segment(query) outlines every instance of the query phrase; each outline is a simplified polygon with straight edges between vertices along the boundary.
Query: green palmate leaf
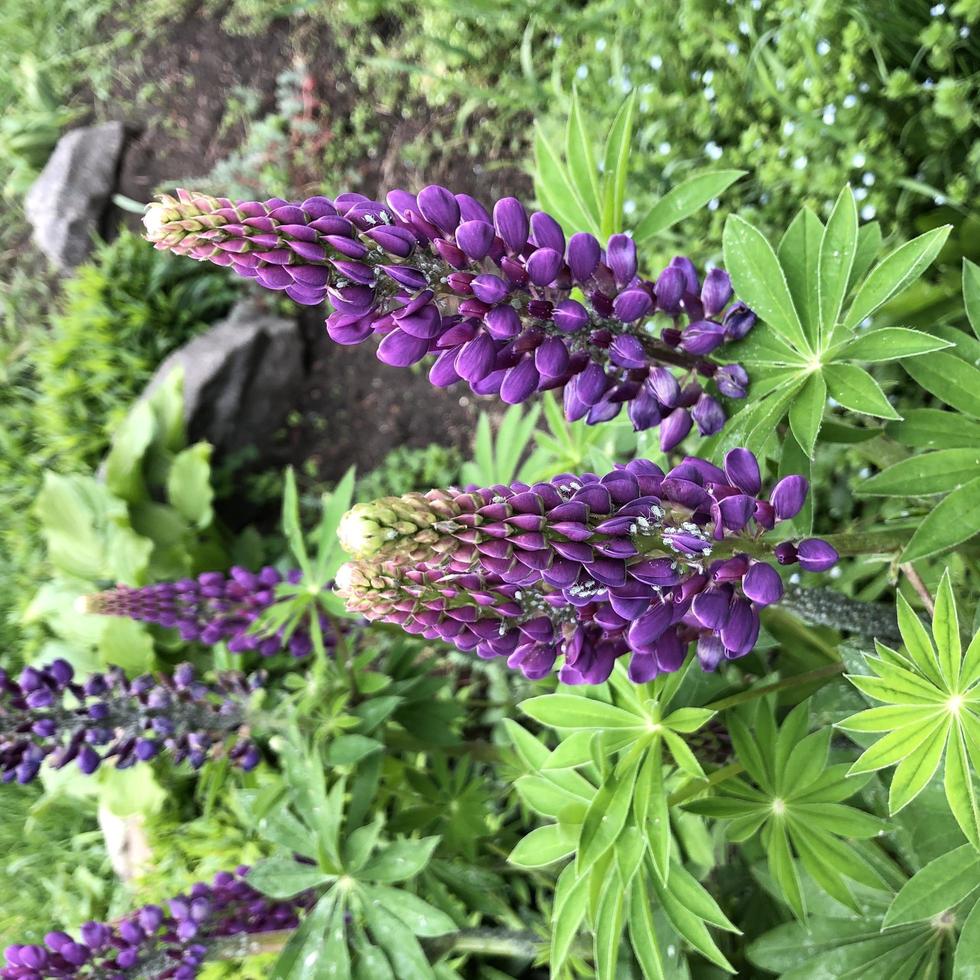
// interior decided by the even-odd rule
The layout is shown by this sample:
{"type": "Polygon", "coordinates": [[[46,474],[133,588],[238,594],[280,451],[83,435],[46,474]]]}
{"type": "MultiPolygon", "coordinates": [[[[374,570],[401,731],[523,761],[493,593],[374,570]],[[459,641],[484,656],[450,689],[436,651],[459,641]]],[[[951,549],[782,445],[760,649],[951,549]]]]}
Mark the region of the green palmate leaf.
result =
{"type": "Polygon", "coordinates": [[[314,579],[313,570],[306,547],[299,514],[299,502],[294,473],[292,467],[288,467],[285,473],[284,480],[282,510],[282,529],[293,555],[304,573],[310,580],[314,579]]]}
{"type": "Polygon", "coordinates": [[[859,288],[843,322],[845,327],[851,330],[872,314],[891,298],[901,292],[921,275],[938,254],[950,232],[952,226],[944,226],[932,230],[902,245],[883,259],[870,273],[859,288]]]}
{"type": "Polygon", "coordinates": [[[358,879],[379,882],[394,882],[406,880],[420,873],[428,863],[439,841],[439,836],[419,839],[396,841],[377,853],[358,873],[358,879]]]}
{"type": "Polygon", "coordinates": [[[576,877],[574,864],[569,864],[559,876],[555,891],[553,908],[550,959],[552,971],[558,973],[565,961],[580,925],[585,917],[588,901],[589,875],[576,877]]]}
{"type": "Polygon", "coordinates": [[[632,90],[621,106],[608,133],[604,155],[604,182],[602,198],[602,226],[603,238],[622,230],[623,212],[626,191],[628,167],[632,142],[633,122],[636,100],[636,91],[632,90]]]}
{"type": "Polygon", "coordinates": [[[965,741],[960,731],[953,731],[946,748],[944,786],[950,809],[962,830],[976,850],[980,851],[980,810],[973,784],[973,774],[965,741]]]}
{"type": "Polygon", "coordinates": [[[594,797],[586,813],[578,846],[577,867],[580,874],[588,870],[612,845],[624,828],[629,813],[639,765],[635,764],[622,773],[606,779],[594,797]]]}
{"type": "Polygon", "coordinates": [[[647,888],[645,880],[642,876],[635,881],[630,893],[628,927],[632,948],[646,980],[666,980],[667,976],[666,967],[661,955],[660,946],[652,913],[652,901],[647,888]]]}
{"type": "Polygon", "coordinates": [[[351,977],[351,966],[349,949],[347,941],[346,912],[343,901],[337,900],[327,926],[326,941],[322,955],[307,975],[312,980],[344,980],[351,977]]]}
{"type": "Polygon", "coordinates": [[[564,227],[599,234],[601,230],[581,200],[558,154],[539,126],[535,127],[535,192],[543,208],[554,215],[564,227]]]}
{"type": "Polygon", "coordinates": [[[839,196],[825,228],[819,248],[817,276],[819,301],[819,335],[822,339],[831,337],[838,320],[847,291],[858,242],[858,216],[853,194],[849,186],[845,186],[839,196]]]}
{"type": "Polygon", "coordinates": [[[726,222],[723,234],[723,243],[725,266],[732,278],[736,294],[753,309],[777,335],[798,350],[810,352],[811,348],[806,338],[783,271],[772,247],[759,230],[734,214],[726,222]]]}
{"type": "Polygon", "coordinates": [[[568,170],[573,184],[584,207],[596,223],[600,221],[601,207],[600,191],[593,152],[592,142],[583,121],[577,90],[573,89],[570,112],[566,130],[565,153],[568,170]]]}
{"type": "Polygon", "coordinates": [[[317,546],[316,573],[318,582],[330,575],[331,556],[337,549],[336,535],[342,515],[351,507],[356,476],[355,470],[352,466],[347,471],[331,495],[324,494],[322,500],[322,515],[316,532],[317,546]]]}
{"type": "Polygon", "coordinates": [[[614,844],[614,858],[620,882],[624,890],[629,888],[637,872],[641,867],[646,853],[647,845],[644,837],[639,828],[628,824],[614,844]]]}
{"type": "Polygon", "coordinates": [[[863,331],[837,351],[836,357],[871,362],[880,362],[922,355],[954,346],[947,341],[919,331],[896,327],[883,327],[863,331]]]}
{"type": "Polygon", "coordinates": [[[882,925],[887,928],[918,921],[927,920],[955,906],[980,888],[980,854],[968,843],[945,854],[929,863],[906,882],[889,906],[882,925]]]}
{"type": "Polygon", "coordinates": [[[313,910],[307,914],[303,921],[293,934],[274,965],[272,972],[272,980],[305,980],[318,974],[325,949],[324,939],[336,905],[336,896],[331,893],[321,898],[313,910]]]}
{"type": "Polygon", "coordinates": [[[542,724],[561,729],[600,729],[645,728],[645,719],[615,706],[577,695],[551,694],[525,700],[518,706],[525,714],[542,724]]]}
{"type": "Polygon", "coordinates": [[[112,493],[126,501],[133,502],[146,498],[146,490],[143,475],[143,459],[153,440],[156,428],[153,410],[148,402],[140,401],[133,407],[116,432],[105,462],[105,481],[112,493]]]}
{"type": "Polygon", "coordinates": [[[382,950],[368,943],[362,931],[359,927],[355,932],[354,946],[357,958],[354,973],[355,980],[397,980],[392,972],[390,963],[382,950]]]}
{"type": "Polygon", "coordinates": [[[596,917],[594,933],[594,959],[596,980],[615,980],[618,976],[617,964],[621,938],[625,917],[625,896],[623,885],[614,871],[606,880],[596,917]]]}
{"type": "Polygon", "coordinates": [[[944,351],[937,351],[902,363],[903,368],[917,383],[946,404],[974,418],[980,418],[980,370],[951,353],[944,351]]]}
{"type": "Polygon", "coordinates": [[[791,428],[796,441],[809,458],[813,457],[817,438],[822,424],[824,409],[827,399],[827,386],[821,372],[817,371],[809,375],[805,383],[796,395],[789,409],[789,419],[791,428]]]}
{"type": "Polygon", "coordinates": [[[693,214],[747,173],[739,170],[723,170],[696,174],[670,189],[653,207],[634,229],[634,237],[639,245],[645,244],[684,218],[693,214]]]}
{"type": "Polygon", "coordinates": [[[980,476],[949,493],[921,522],[901,557],[904,562],[914,561],[950,549],[980,532],[980,476]]]}
{"type": "Polygon", "coordinates": [[[381,905],[395,916],[417,936],[426,937],[433,937],[456,931],[456,925],[450,917],[434,906],[408,891],[378,885],[366,887],[364,891],[369,902],[381,905]]]}
{"type": "Polygon", "coordinates": [[[819,334],[818,324],[820,315],[819,278],[818,266],[821,242],[824,235],[824,226],[818,217],[808,208],[803,208],[792,221],[784,235],[777,250],[777,257],[786,277],[791,295],[805,332],[813,347],[817,345],[819,334]]]}
{"type": "Polygon", "coordinates": [[[921,726],[925,724],[938,722],[944,709],[940,704],[929,706],[893,705],[876,707],[859,712],[838,723],[837,727],[849,732],[874,733],[888,732],[906,726],[921,726]]]}
{"type": "Polygon", "coordinates": [[[519,867],[532,868],[543,867],[574,853],[578,838],[577,828],[573,829],[562,824],[554,824],[537,828],[527,835],[517,844],[508,857],[509,862],[519,867]]]}
{"type": "Polygon", "coordinates": [[[325,875],[316,867],[299,863],[292,859],[272,857],[264,859],[251,868],[248,874],[249,884],[264,894],[277,899],[288,899],[308,889],[314,888],[334,880],[333,876],[325,875]]]}
{"type": "Polygon", "coordinates": [[[214,494],[211,484],[211,472],[210,463],[212,451],[211,445],[201,442],[185,449],[175,457],[167,477],[167,499],[183,517],[201,529],[210,525],[213,517],[212,503],[214,494]]]}
{"type": "Polygon", "coordinates": [[[823,372],[830,396],[844,407],[860,413],[888,419],[901,418],[888,401],[878,384],[868,372],[856,365],[833,363],[825,367],[823,372]]]}
{"type": "Polygon", "coordinates": [[[955,690],[959,680],[961,653],[958,616],[948,568],[944,572],[936,595],[935,608],[933,615],[933,637],[938,655],[938,663],[946,685],[951,690],[955,690]]]}
{"type": "Polygon", "coordinates": [[[784,824],[780,821],[774,821],[770,826],[770,834],[767,852],[769,868],[774,880],[779,888],[781,894],[796,916],[801,919],[805,917],[806,911],[800,879],[791,852],[784,824]]]}
{"type": "Polygon", "coordinates": [[[864,495],[901,496],[929,495],[949,492],[975,478],[980,470],[980,447],[968,449],[949,449],[909,458],[896,463],[857,486],[856,493],[864,495]]]}
{"type": "Polygon", "coordinates": [[[919,722],[893,730],[874,743],[852,766],[849,772],[853,774],[867,773],[891,766],[905,759],[914,752],[923,744],[929,744],[933,737],[945,737],[939,734],[945,723],[945,719],[941,716],[932,722],[919,722]]]}
{"type": "Polygon", "coordinates": [[[770,440],[783,417],[802,386],[803,381],[794,381],[768,397],[756,403],[736,416],[724,430],[722,444],[724,449],[742,446],[760,455],[766,442],[770,440]]]}
{"type": "Polygon", "coordinates": [[[858,244],[848,286],[848,293],[863,278],[871,267],[880,250],[882,239],[881,229],[877,222],[871,222],[861,226],[858,231],[858,244]]]}
{"type": "Polygon", "coordinates": [[[980,267],[965,257],[963,263],[963,291],[965,308],[968,320],[976,336],[980,339],[980,267]]]}
{"type": "Polygon", "coordinates": [[[977,901],[963,923],[955,951],[952,976],[952,980],[977,980],[980,975],[980,901],[977,901]]]}
{"type": "Polygon", "coordinates": [[[980,424],[958,413],[935,409],[912,409],[906,411],[904,420],[886,423],[885,430],[888,436],[905,445],[918,448],[943,449],[980,447],[980,424]]]}
{"type": "Polygon", "coordinates": [[[947,739],[948,727],[945,721],[932,735],[924,740],[900,762],[893,775],[889,793],[889,812],[893,814],[898,812],[920,793],[930,781],[938,768],[947,739]]]}
{"type": "Polygon", "coordinates": [[[649,795],[649,802],[646,808],[646,819],[639,822],[639,826],[646,834],[653,866],[661,880],[666,881],[669,873],[672,842],[668,802],[663,780],[662,744],[658,741],[649,749],[641,768],[641,782],[649,795]]]}
{"type": "Polygon", "coordinates": [[[368,930],[376,945],[384,951],[398,980],[436,980],[435,974],[414,934],[397,916],[388,911],[380,901],[368,900],[363,903],[364,915],[368,930]]]}
{"type": "Polygon", "coordinates": [[[673,876],[665,883],[653,870],[648,880],[671,924],[683,938],[708,959],[726,971],[734,973],[734,969],[715,942],[702,919],[685,905],[681,899],[673,893],[671,883],[673,876]]]}

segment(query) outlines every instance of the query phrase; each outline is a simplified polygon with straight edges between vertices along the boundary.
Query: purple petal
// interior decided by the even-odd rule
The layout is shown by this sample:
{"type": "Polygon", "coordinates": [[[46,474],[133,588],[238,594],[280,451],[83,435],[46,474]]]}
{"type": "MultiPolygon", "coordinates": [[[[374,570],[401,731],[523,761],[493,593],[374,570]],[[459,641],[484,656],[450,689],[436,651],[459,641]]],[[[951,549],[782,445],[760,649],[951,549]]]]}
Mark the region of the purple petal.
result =
{"type": "Polygon", "coordinates": [[[559,223],[550,215],[544,212],[534,212],[530,218],[531,235],[530,239],[533,244],[539,247],[547,247],[563,254],[565,249],[565,236],[559,223]]]}
{"type": "Polygon", "coordinates": [[[828,543],[820,539],[807,539],[797,544],[797,557],[802,570],[810,572],[820,572],[828,570],[837,562],[840,556],[836,550],[828,543]]]}
{"type": "Polygon", "coordinates": [[[472,259],[479,261],[487,255],[492,247],[495,236],[495,232],[492,224],[478,220],[464,221],[456,230],[455,238],[458,245],[463,252],[472,259]]]}
{"type": "Polygon", "coordinates": [[[600,262],[601,249],[598,240],[591,234],[582,232],[571,235],[567,249],[566,258],[574,279],[580,283],[587,283],[600,262]]]}
{"type": "Polygon", "coordinates": [[[607,262],[614,275],[617,284],[621,287],[629,283],[636,276],[637,264],[636,245],[632,238],[624,234],[615,234],[610,237],[607,247],[607,262]]]}
{"type": "Polygon", "coordinates": [[[518,252],[526,245],[529,232],[529,223],[527,214],[521,202],[515,198],[510,197],[502,199],[495,204],[493,211],[493,221],[499,235],[511,252],[518,252]]]}
{"type": "Polygon", "coordinates": [[[527,260],[526,265],[528,276],[531,282],[538,286],[544,287],[553,283],[561,268],[563,261],[561,252],[548,247],[538,248],[527,260]]]}
{"type": "Polygon", "coordinates": [[[429,185],[421,190],[418,195],[418,207],[424,217],[429,221],[446,232],[451,232],[459,225],[460,215],[460,207],[454,195],[447,189],[438,185],[429,185]]]}
{"type": "Polygon", "coordinates": [[[427,339],[415,337],[397,328],[383,338],[376,352],[379,360],[391,366],[402,367],[408,367],[422,360],[428,351],[429,343],[427,339]]]}
{"type": "Polygon", "coordinates": [[[692,423],[690,414],[685,408],[676,408],[662,420],[660,428],[660,447],[663,452],[668,452],[683,440],[690,431],[692,423]]]}
{"type": "Polygon", "coordinates": [[[783,585],[778,572],[769,565],[763,562],[758,562],[753,564],[745,576],[742,583],[742,590],[748,598],[762,606],[772,604],[779,601],[783,594],[783,585]]]}
{"type": "Polygon", "coordinates": [[[802,509],[805,503],[809,485],[807,480],[803,477],[798,475],[790,475],[779,481],[774,488],[769,499],[774,509],[777,520],[789,520],[796,516],[802,509]]]}
{"type": "Polygon", "coordinates": [[[708,271],[701,292],[701,301],[706,315],[710,317],[720,312],[730,300],[732,293],[732,287],[730,278],[724,270],[716,267],[708,271]]]}
{"type": "Polygon", "coordinates": [[[727,453],[724,461],[726,474],[730,482],[745,493],[756,496],[761,488],[761,475],[758,462],[754,454],[745,448],[734,448],[727,453]]]}

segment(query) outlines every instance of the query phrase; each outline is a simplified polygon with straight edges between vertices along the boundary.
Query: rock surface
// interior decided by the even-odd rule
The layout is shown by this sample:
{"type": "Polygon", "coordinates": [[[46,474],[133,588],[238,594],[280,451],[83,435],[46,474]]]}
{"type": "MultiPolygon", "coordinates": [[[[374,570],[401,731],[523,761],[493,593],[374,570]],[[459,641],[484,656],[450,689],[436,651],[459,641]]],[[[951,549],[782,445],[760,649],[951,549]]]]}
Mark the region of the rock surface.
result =
{"type": "Polygon", "coordinates": [[[149,385],[150,392],[176,367],[182,367],[184,374],[184,416],[190,441],[205,440],[213,444],[218,456],[263,443],[276,431],[295,402],[304,382],[303,339],[296,321],[271,314],[252,298],[238,301],[227,318],[169,355],[159,367],[149,385]]]}
{"type": "Polygon", "coordinates": [[[110,122],[71,130],[62,136],[46,165],[26,196],[25,211],[33,230],[34,242],[59,270],[68,270],[82,263],[90,253],[94,233],[98,231],[100,220],[115,186],[120,157],[126,138],[125,126],[120,122],[110,122]]]}

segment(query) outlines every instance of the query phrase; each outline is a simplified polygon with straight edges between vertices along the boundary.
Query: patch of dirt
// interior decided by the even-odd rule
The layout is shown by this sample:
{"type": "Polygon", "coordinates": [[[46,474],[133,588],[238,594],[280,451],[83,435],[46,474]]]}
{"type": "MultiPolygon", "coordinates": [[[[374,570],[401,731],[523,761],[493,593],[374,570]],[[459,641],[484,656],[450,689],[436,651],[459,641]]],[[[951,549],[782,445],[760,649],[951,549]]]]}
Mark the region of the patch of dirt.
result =
{"type": "MultiPolygon", "coordinates": [[[[128,147],[121,171],[119,192],[136,200],[148,200],[157,188],[195,174],[205,174],[242,142],[247,132],[240,121],[227,125],[226,113],[229,94],[241,86],[258,93],[257,115],[274,110],[277,74],[298,60],[304,60],[316,85],[315,98],[329,98],[329,114],[341,119],[357,96],[356,83],[344,71],[336,40],[325,27],[307,22],[276,22],[260,38],[229,35],[214,19],[198,9],[167,28],[166,36],[148,43],[119,96],[127,102],[142,84],[153,83],[155,96],[125,121],[140,130],[128,147]]],[[[297,392],[295,407],[304,421],[287,431],[285,442],[262,457],[264,466],[315,461],[320,479],[333,482],[353,463],[362,474],[377,466],[393,448],[438,442],[468,450],[480,401],[487,407],[496,406],[494,399],[477,400],[464,384],[444,391],[429,385],[424,370],[395,369],[377,361],[371,342],[352,349],[334,345],[325,335],[322,311],[304,310],[300,315],[308,341],[309,371],[304,389],[297,392]]],[[[378,116],[379,144],[371,158],[356,163],[360,187],[341,188],[378,196],[391,187],[415,188],[436,181],[489,202],[509,194],[527,197],[531,188],[527,175],[484,158],[477,160],[457,154],[435,161],[431,171],[420,175],[406,160],[405,149],[437,132],[451,134],[454,120],[451,110],[435,114],[420,103],[411,112],[378,116]]],[[[119,212],[119,220],[138,228],[139,215],[119,212]]]]}

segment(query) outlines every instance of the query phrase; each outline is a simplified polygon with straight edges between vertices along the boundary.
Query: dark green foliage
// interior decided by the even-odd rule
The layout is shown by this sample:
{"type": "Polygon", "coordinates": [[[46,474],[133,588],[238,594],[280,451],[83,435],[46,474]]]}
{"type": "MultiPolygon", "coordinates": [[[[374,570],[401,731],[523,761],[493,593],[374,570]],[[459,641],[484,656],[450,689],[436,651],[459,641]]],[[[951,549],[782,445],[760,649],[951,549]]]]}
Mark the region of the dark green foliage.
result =
{"type": "Polygon", "coordinates": [[[91,260],[67,283],[60,311],[52,318],[50,334],[38,343],[33,355],[39,395],[33,411],[43,458],[60,471],[69,472],[96,464],[132,399],[141,390],[162,358],[226,312],[235,296],[232,280],[201,263],[183,262],[148,247],[139,235],[124,230],[115,241],[100,246],[91,260]]]}
{"type": "Polygon", "coordinates": [[[438,486],[446,486],[458,483],[463,460],[462,455],[457,449],[433,443],[421,449],[398,447],[389,453],[378,468],[369,473],[357,482],[355,493],[356,499],[366,501],[389,495],[397,495],[411,491],[422,491],[438,486]]]}

